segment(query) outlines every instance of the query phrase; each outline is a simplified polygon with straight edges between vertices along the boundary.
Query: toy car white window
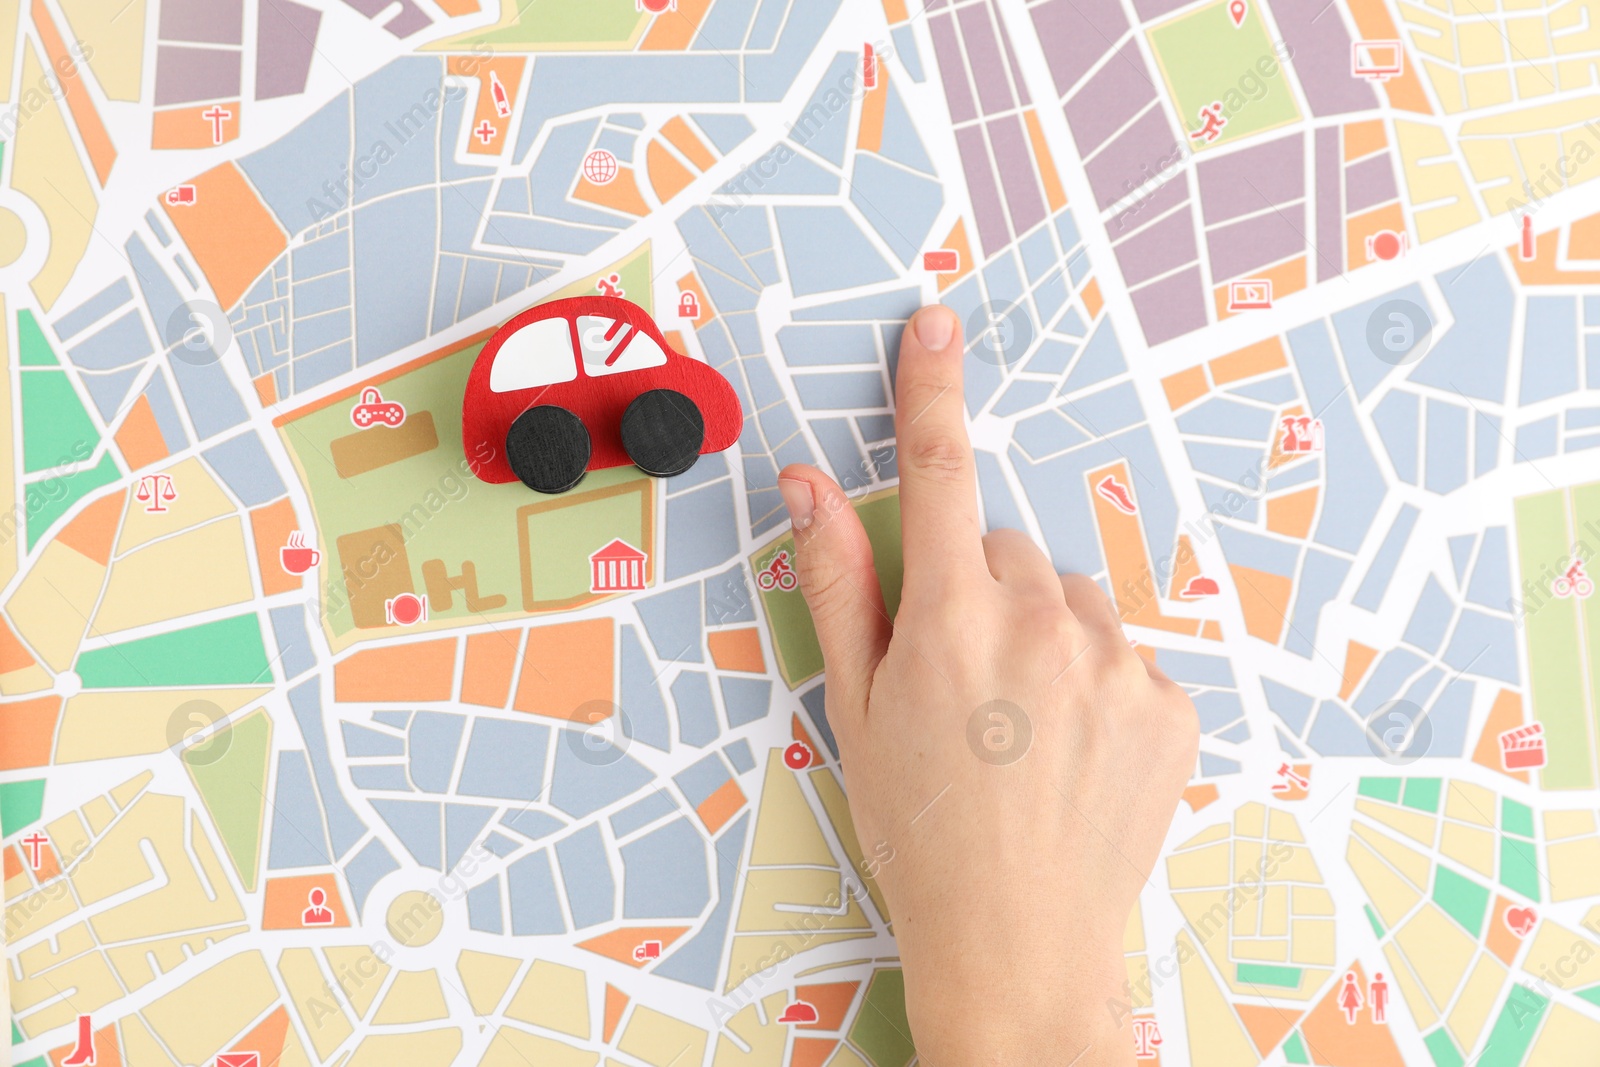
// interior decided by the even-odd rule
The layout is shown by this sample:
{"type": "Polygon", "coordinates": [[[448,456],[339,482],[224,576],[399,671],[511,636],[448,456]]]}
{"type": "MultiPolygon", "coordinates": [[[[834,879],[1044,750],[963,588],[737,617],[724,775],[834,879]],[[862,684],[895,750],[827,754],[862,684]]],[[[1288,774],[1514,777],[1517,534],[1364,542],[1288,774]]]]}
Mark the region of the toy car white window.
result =
{"type": "Polygon", "coordinates": [[[647,333],[620,320],[599,316],[579,316],[578,333],[585,373],[590,376],[602,376],[664,365],[667,361],[666,353],[647,333]]]}
{"type": "Polygon", "coordinates": [[[569,320],[562,316],[534,322],[518,330],[507,338],[497,353],[490,374],[490,390],[497,393],[544,386],[574,380],[577,374],[571,337],[569,320]]]}

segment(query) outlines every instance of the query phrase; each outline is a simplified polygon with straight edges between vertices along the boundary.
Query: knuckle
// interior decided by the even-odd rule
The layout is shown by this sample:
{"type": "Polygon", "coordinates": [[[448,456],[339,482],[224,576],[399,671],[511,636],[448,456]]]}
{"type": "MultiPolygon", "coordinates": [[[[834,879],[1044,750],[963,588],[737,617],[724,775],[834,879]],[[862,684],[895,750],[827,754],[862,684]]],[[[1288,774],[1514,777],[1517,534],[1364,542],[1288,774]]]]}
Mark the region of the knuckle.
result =
{"type": "Polygon", "coordinates": [[[1094,610],[1111,612],[1110,601],[1102,587],[1093,579],[1083,574],[1073,573],[1062,577],[1064,592],[1068,602],[1078,610],[1094,610]]]}
{"type": "Polygon", "coordinates": [[[916,471],[927,476],[944,479],[953,479],[963,474],[967,468],[969,461],[966,442],[955,433],[943,428],[931,428],[914,436],[904,447],[906,462],[916,471]]]}
{"type": "Polygon", "coordinates": [[[824,614],[839,600],[847,581],[845,573],[839,568],[802,560],[797,569],[801,590],[813,615],[824,614]]]}
{"type": "Polygon", "coordinates": [[[1046,648],[1058,653],[1064,653],[1070,658],[1080,651],[1086,640],[1082,626],[1065,606],[1052,604],[1042,600],[1024,608],[1016,623],[1021,640],[1035,647],[1046,648]]]}

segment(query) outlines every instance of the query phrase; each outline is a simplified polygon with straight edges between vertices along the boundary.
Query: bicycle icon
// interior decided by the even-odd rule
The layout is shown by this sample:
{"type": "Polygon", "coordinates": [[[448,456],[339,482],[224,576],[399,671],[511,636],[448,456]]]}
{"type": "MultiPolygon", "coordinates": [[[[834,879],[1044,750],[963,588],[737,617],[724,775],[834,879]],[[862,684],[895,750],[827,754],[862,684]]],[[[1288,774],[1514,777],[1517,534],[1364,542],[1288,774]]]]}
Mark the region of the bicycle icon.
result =
{"type": "Polygon", "coordinates": [[[790,563],[788,550],[780,550],[766,567],[756,575],[758,587],[765,592],[775,590],[792,591],[797,588],[798,579],[790,563]]]}
{"type": "Polygon", "coordinates": [[[1552,591],[1557,598],[1576,597],[1580,599],[1587,599],[1594,592],[1594,583],[1585,573],[1583,561],[1575,559],[1566,572],[1552,581],[1552,591]]]}

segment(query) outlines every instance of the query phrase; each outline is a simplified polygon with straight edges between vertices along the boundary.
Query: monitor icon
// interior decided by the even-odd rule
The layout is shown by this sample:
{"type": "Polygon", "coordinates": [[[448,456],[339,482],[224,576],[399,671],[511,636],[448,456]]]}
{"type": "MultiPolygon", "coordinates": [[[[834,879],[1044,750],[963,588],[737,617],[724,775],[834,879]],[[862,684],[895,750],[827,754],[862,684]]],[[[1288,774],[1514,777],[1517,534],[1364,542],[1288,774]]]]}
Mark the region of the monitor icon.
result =
{"type": "Polygon", "coordinates": [[[1352,47],[1352,76],[1381,82],[1402,74],[1404,70],[1404,50],[1399,40],[1357,40],[1352,47]]]}

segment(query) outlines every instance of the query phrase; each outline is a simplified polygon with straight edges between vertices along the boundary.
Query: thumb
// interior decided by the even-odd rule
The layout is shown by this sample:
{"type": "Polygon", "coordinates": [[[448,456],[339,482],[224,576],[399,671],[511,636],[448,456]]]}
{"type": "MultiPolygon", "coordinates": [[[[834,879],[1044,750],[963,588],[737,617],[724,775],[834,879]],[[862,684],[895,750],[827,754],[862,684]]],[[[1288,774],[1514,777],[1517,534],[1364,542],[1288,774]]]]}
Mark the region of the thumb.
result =
{"type": "Polygon", "coordinates": [[[834,481],[811,466],[795,464],[781,471],[778,484],[794,528],[799,580],[815,626],[827,671],[829,695],[857,715],[864,713],[872,674],[887,649],[893,627],[886,613],[875,567],[872,547],[861,521],[844,492],[834,481]]]}

